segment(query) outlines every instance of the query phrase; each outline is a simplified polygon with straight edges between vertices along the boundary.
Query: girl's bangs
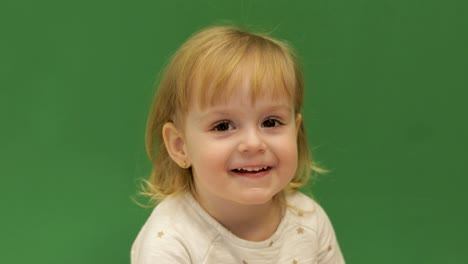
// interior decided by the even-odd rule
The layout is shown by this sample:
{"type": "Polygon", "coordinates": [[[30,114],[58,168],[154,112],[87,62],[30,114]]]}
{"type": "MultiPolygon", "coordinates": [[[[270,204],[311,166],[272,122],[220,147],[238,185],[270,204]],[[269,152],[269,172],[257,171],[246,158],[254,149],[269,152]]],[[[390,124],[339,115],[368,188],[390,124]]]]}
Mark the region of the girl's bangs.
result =
{"type": "Polygon", "coordinates": [[[251,47],[247,49],[242,53],[229,54],[229,52],[216,54],[217,56],[208,56],[196,65],[194,78],[192,78],[191,96],[195,96],[195,101],[201,109],[214,105],[225,103],[233,95],[239,92],[239,87],[248,82],[249,96],[253,105],[258,98],[267,98],[272,100],[287,99],[293,102],[297,84],[296,80],[295,63],[289,54],[275,46],[269,46],[251,47]]]}

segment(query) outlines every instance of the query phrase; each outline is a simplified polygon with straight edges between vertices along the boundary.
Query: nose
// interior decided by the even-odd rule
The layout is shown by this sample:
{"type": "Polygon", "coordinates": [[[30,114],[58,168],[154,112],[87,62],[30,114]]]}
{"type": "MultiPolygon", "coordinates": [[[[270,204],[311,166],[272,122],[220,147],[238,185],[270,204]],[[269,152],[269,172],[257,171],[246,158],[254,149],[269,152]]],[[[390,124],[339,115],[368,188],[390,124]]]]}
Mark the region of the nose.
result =
{"type": "Polygon", "coordinates": [[[249,129],[246,129],[245,133],[243,133],[241,141],[238,146],[238,150],[245,153],[248,152],[254,153],[257,152],[263,152],[265,151],[267,147],[262,134],[257,128],[253,128],[249,129]]]}

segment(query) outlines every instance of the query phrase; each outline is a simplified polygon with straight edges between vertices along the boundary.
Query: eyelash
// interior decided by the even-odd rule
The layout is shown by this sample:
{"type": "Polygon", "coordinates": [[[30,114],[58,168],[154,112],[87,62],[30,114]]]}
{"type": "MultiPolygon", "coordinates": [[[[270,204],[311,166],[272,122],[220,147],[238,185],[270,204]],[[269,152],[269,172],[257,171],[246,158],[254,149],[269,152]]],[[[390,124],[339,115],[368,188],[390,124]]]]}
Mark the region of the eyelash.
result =
{"type": "Polygon", "coordinates": [[[284,125],[284,123],[283,123],[277,119],[275,118],[269,118],[265,119],[262,123],[262,127],[272,128],[273,127],[277,127],[281,125],[284,125]],[[272,126],[265,126],[266,122],[269,122],[272,121],[274,122],[274,125],[272,126]]]}
{"type": "MultiPolygon", "coordinates": [[[[215,124],[213,128],[211,129],[214,131],[220,132],[224,132],[230,130],[231,130],[235,127],[233,125],[230,121],[226,120],[224,120],[215,124]]],[[[261,124],[262,127],[269,128],[273,128],[283,125],[285,124],[275,118],[266,118],[261,124]],[[266,125],[267,122],[272,122],[275,124],[272,124],[266,125]]]]}
{"type": "Polygon", "coordinates": [[[226,120],[222,120],[224,121],[221,121],[216,124],[215,125],[212,130],[219,132],[222,132],[227,131],[233,128],[233,126],[231,122],[226,120]],[[227,126],[226,125],[228,126],[227,129],[219,129],[223,126],[227,126]]]}

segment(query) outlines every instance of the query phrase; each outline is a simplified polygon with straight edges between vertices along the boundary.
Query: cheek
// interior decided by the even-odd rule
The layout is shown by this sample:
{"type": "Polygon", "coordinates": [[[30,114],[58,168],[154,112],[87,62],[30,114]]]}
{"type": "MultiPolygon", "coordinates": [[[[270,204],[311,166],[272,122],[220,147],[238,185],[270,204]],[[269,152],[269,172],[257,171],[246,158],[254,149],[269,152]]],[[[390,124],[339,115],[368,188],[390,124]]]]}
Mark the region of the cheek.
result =
{"type": "Polygon", "coordinates": [[[286,138],[279,144],[277,144],[277,151],[281,156],[283,160],[289,164],[289,168],[294,170],[294,172],[297,167],[298,161],[298,156],[297,139],[295,135],[292,135],[286,138]]]}
{"type": "Polygon", "coordinates": [[[228,148],[225,143],[222,143],[210,138],[198,137],[190,141],[190,144],[187,144],[187,152],[190,159],[195,169],[199,170],[209,170],[215,167],[223,166],[228,158],[228,148]]]}

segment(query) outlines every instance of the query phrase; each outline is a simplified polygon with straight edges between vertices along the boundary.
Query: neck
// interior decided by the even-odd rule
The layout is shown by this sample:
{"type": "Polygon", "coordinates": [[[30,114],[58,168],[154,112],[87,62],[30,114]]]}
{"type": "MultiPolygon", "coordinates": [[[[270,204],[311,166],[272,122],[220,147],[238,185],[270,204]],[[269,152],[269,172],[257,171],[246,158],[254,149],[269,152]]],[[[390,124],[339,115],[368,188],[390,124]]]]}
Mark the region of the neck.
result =
{"type": "Polygon", "coordinates": [[[209,201],[205,200],[201,197],[194,194],[194,196],[205,210],[215,219],[227,229],[239,238],[252,241],[262,241],[267,239],[273,235],[281,221],[282,217],[282,208],[277,201],[271,200],[266,203],[257,205],[245,205],[226,200],[218,201],[209,201]]]}

